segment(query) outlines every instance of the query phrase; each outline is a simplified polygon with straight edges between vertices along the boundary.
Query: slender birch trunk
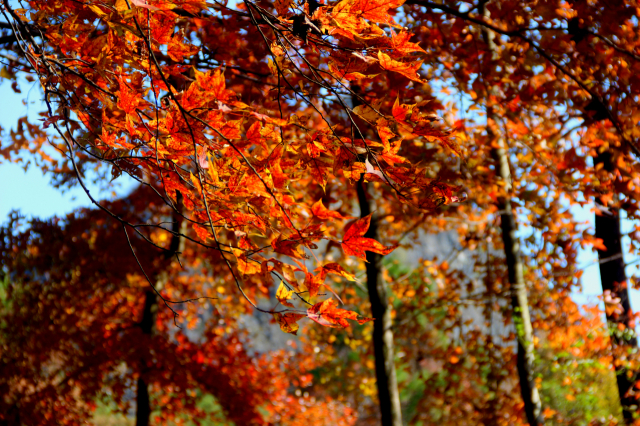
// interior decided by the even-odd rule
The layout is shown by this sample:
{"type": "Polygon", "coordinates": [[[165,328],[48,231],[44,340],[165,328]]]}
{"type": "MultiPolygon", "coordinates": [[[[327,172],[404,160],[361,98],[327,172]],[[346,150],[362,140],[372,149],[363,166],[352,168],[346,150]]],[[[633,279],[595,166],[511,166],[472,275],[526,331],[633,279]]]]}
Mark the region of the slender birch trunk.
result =
{"type": "MultiPolygon", "coordinates": [[[[529,310],[527,292],[523,271],[524,267],[520,250],[520,244],[516,234],[517,226],[509,194],[512,188],[512,181],[507,147],[504,139],[495,133],[494,128],[500,120],[492,108],[487,107],[487,132],[491,143],[499,147],[492,150],[492,154],[500,180],[504,183],[505,196],[499,198],[497,206],[501,214],[501,228],[511,293],[512,317],[517,332],[517,367],[522,398],[528,423],[532,426],[538,426],[544,423],[541,413],[541,402],[539,394],[533,375],[533,366],[535,358],[533,339],[533,332],[529,310]]],[[[483,38],[487,44],[488,51],[494,60],[497,53],[494,41],[494,33],[486,27],[482,27],[483,38]]],[[[485,5],[483,1],[480,5],[481,14],[486,15],[485,5]]],[[[488,91],[492,94],[498,95],[497,88],[493,87],[488,91]]]]}
{"type": "MultiPolygon", "coordinates": [[[[498,207],[501,212],[501,228],[511,293],[512,317],[517,333],[517,368],[525,411],[528,422],[531,426],[535,426],[544,424],[541,414],[541,402],[539,394],[533,375],[533,367],[535,356],[533,341],[533,332],[528,303],[527,291],[523,273],[523,262],[521,257],[519,241],[516,234],[517,227],[510,199],[508,196],[498,200],[498,207]]],[[[501,147],[493,152],[494,158],[499,167],[500,178],[505,184],[505,189],[508,194],[511,188],[511,178],[506,147],[501,139],[501,147]]]]}

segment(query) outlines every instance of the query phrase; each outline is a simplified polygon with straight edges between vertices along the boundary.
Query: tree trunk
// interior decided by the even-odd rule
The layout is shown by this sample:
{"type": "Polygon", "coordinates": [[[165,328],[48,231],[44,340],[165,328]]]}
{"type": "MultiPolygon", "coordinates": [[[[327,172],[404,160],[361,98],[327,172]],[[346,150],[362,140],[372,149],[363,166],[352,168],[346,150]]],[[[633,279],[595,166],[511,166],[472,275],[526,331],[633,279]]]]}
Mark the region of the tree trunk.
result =
{"type": "MultiPolygon", "coordinates": [[[[529,424],[533,426],[544,424],[541,414],[541,403],[540,398],[533,375],[533,365],[535,357],[533,341],[533,332],[528,304],[527,291],[523,274],[523,263],[520,252],[519,242],[516,234],[517,228],[510,199],[506,197],[498,201],[498,207],[501,212],[501,228],[508,273],[511,294],[512,312],[512,317],[517,333],[517,367],[522,397],[524,402],[525,413],[529,424]]],[[[506,183],[505,188],[508,192],[510,188],[510,172],[506,148],[502,147],[493,151],[494,157],[499,166],[501,179],[506,183]]],[[[503,140],[500,145],[505,145],[503,140]]]]}
{"type": "MultiPolygon", "coordinates": [[[[366,251],[366,262],[367,285],[371,307],[371,315],[374,319],[373,341],[378,394],[382,426],[402,426],[402,414],[395,367],[394,341],[392,327],[391,313],[389,308],[386,285],[382,277],[381,268],[381,255],[366,251]]],[[[372,213],[367,194],[367,185],[362,177],[357,185],[357,194],[362,218],[372,213]]],[[[378,239],[378,229],[377,218],[372,217],[370,226],[364,237],[378,239]]]]}
{"type": "MultiPolygon", "coordinates": [[[[140,359],[140,366],[139,377],[137,382],[136,401],[136,426],[148,426],[150,421],[151,408],[150,403],[150,399],[146,377],[148,373],[149,368],[145,359],[140,359]]],[[[176,211],[173,215],[172,234],[168,250],[162,256],[164,261],[169,262],[178,253],[182,252],[184,248],[184,239],[180,238],[180,234],[184,234],[186,223],[181,216],[176,211]]],[[[138,324],[141,329],[143,334],[150,337],[153,333],[154,325],[156,320],[157,298],[156,292],[150,289],[145,292],[145,299],[142,319],[138,324]]],[[[168,278],[166,270],[160,272],[156,280],[156,290],[161,291],[168,278]]],[[[177,206],[180,211],[182,208],[182,196],[178,191],[177,196],[177,206]]]]}
{"type": "MultiPolygon", "coordinates": [[[[496,126],[500,118],[494,113],[492,107],[487,106],[487,132],[491,143],[499,147],[492,150],[492,154],[497,172],[504,185],[504,189],[507,195],[499,198],[497,206],[501,214],[501,228],[510,286],[512,310],[512,318],[516,328],[517,340],[517,368],[526,417],[530,426],[538,426],[544,423],[541,413],[541,403],[540,398],[533,375],[533,366],[535,358],[533,339],[533,332],[528,303],[527,290],[524,280],[523,269],[524,265],[521,257],[519,241],[516,234],[517,227],[509,194],[511,192],[512,184],[508,152],[505,140],[501,137],[497,136],[492,126],[496,126]]],[[[497,55],[493,32],[483,26],[481,30],[488,51],[491,55],[490,60],[495,60],[497,55]]],[[[481,2],[478,7],[481,14],[488,17],[485,8],[485,2],[481,2]]],[[[489,89],[489,94],[496,96],[500,94],[495,86],[489,89]]]]}
{"type": "MultiPolygon", "coordinates": [[[[623,366],[627,356],[620,353],[621,349],[627,353],[636,349],[637,343],[632,311],[630,305],[628,287],[621,241],[619,210],[606,207],[601,199],[597,198],[596,203],[595,229],[597,238],[601,238],[607,250],[598,250],[599,264],[603,293],[608,290],[613,298],[620,298],[620,304],[624,312],[620,313],[612,312],[606,315],[611,335],[611,343],[618,388],[625,424],[633,424],[633,414],[638,411],[638,402],[631,391],[638,375],[623,366]],[[623,326],[622,330],[618,326],[623,326]]],[[[614,171],[610,152],[605,152],[598,155],[594,160],[594,164],[603,164],[603,169],[609,172],[614,171]]]]}
{"type": "Polygon", "coordinates": [[[137,386],[136,400],[137,404],[136,409],[136,426],[148,426],[151,412],[149,396],[147,384],[142,377],[138,377],[137,386]]]}
{"type": "MultiPolygon", "coordinates": [[[[137,382],[136,401],[136,426],[148,426],[151,412],[150,401],[148,389],[148,385],[145,379],[148,369],[146,365],[146,361],[142,358],[140,368],[139,377],[137,382]]],[[[153,329],[153,325],[155,321],[155,311],[157,307],[156,298],[156,294],[152,291],[145,291],[145,301],[142,320],[138,323],[144,335],[151,336],[153,329]]]]}

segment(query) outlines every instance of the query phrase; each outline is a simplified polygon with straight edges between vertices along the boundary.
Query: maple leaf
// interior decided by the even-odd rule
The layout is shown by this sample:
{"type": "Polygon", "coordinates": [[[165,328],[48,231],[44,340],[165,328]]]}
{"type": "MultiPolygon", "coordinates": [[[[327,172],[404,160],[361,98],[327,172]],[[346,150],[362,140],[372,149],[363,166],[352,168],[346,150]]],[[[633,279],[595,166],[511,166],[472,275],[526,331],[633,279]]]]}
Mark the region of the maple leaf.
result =
{"type": "Polygon", "coordinates": [[[136,109],[143,101],[137,92],[133,89],[130,86],[123,77],[119,77],[118,80],[119,90],[118,101],[117,105],[128,114],[135,114],[136,109]]]}
{"type": "Polygon", "coordinates": [[[430,140],[436,140],[440,142],[449,148],[459,157],[463,159],[464,158],[462,150],[455,140],[451,135],[451,132],[443,131],[436,128],[430,123],[422,122],[413,129],[413,133],[420,136],[423,136],[430,140]]]}
{"type": "Polygon", "coordinates": [[[299,330],[299,325],[297,322],[306,315],[291,313],[274,313],[273,315],[275,320],[279,324],[282,331],[292,334],[297,335],[297,331],[299,330]]]}
{"type": "Polygon", "coordinates": [[[309,297],[315,297],[318,293],[319,289],[324,285],[324,281],[325,277],[321,274],[322,275],[314,275],[310,273],[305,273],[306,277],[304,285],[305,285],[309,293],[309,297]]]}
{"type": "Polygon", "coordinates": [[[48,128],[51,124],[64,119],[64,116],[60,115],[55,115],[45,119],[41,119],[43,122],[42,128],[44,129],[48,128]]]}
{"type": "Polygon", "coordinates": [[[405,123],[405,121],[407,114],[412,112],[414,105],[410,105],[400,104],[398,96],[392,107],[392,115],[395,120],[401,123],[405,123]]]}
{"type": "Polygon", "coordinates": [[[197,46],[191,45],[172,38],[168,44],[167,48],[167,52],[171,59],[175,61],[183,61],[184,59],[194,55],[200,50],[197,46]]]}
{"type": "Polygon", "coordinates": [[[371,214],[363,218],[357,220],[347,226],[341,245],[346,255],[352,255],[362,259],[366,259],[365,251],[368,251],[384,255],[391,253],[398,245],[386,246],[371,238],[364,237],[370,226],[371,214]]]}
{"type": "Polygon", "coordinates": [[[206,242],[210,237],[210,232],[205,228],[199,225],[195,224],[192,224],[193,228],[198,236],[202,242],[206,242]]]}
{"type": "Polygon", "coordinates": [[[276,297],[277,299],[282,305],[290,307],[295,307],[287,300],[291,299],[292,295],[294,294],[294,290],[288,290],[283,281],[281,281],[276,293],[276,297]]]}
{"type": "Polygon", "coordinates": [[[443,205],[462,202],[467,199],[467,194],[463,193],[460,197],[453,194],[454,187],[452,187],[442,182],[434,181],[429,183],[423,191],[424,197],[420,200],[419,205],[420,208],[430,210],[435,209],[443,205]]]}
{"type": "Polygon", "coordinates": [[[331,298],[322,302],[318,302],[307,310],[307,316],[314,321],[321,325],[336,328],[345,328],[349,326],[348,320],[356,320],[360,325],[373,320],[373,318],[367,318],[359,316],[356,312],[341,309],[336,307],[336,301],[331,298]]]}
{"type": "Polygon", "coordinates": [[[238,271],[244,275],[250,275],[260,273],[261,269],[260,264],[257,262],[252,261],[247,258],[245,251],[240,249],[232,248],[232,251],[238,262],[238,271]]]}
{"type": "Polygon", "coordinates": [[[379,63],[382,68],[386,70],[396,72],[414,81],[422,81],[417,73],[422,65],[422,61],[409,63],[402,62],[391,59],[391,57],[379,50],[378,55],[379,63]]]}
{"type": "Polygon", "coordinates": [[[383,160],[391,166],[393,166],[397,163],[403,163],[407,160],[403,157],[396,154],[400,150],[402,139],[399,140],[394,143],[390,140],[396,136],[389,127],[389,122],[385,119],[379,119],[377,125],[377,130],[383,145],[383,152],[377,156],[378,160],[383,160]]]}
{"type": "MultiPolygon", "coordinates": [[[[371,79],[375,77],[375,74],[371,75],[372,74],[367,75],[360,72],[367,68],[367,64],[363,65],[351,63],[347,65],[339,64],[340,66],[333,61],[328,64],[329,71],[338,79],[345,79],[351,81],[365,79],[371,79]]],[[[372,62],[376,62],[373,59],[372,62]]]]}
{"type": "Polygon", "coordinates": [[[332,218],[337,219],[343,219],[349,216],[342,216],[339,212],[330,210],[326,208],[322,202],[322,199],[320,199],[315,203],[314,203],[311,210],[314,215],[321,220],[327,220],[332,218]]]}
{"type": "Polygon", "coordinates": [[[392,16],[388,13],[390,9],[394,9],[400,7],[406,0],[360,0],[355,4],[353,9],[362,16],[362,18],[375,22],[386,23],[392,22],[393,20],[392,16]]]}
{"type": "Polygon", "coordinates": [[[308,257],[304,253],[300,248],[301,240],[285,238],[282,233],[278,238],[272,241],[271,246],[275,252],[289,256],[293,258],[303,259],[308,257]]]}
{"type": "Polygon", "coordinates": [[[355,275],[348,272],[341,266],[337,263],[328,263],[315,270],[321,269],[321,276],[326,276],[326,274],[331,273],[342,276],[346,278],[351,281],[356,281],[355,275]]]}
{"type": "Polygon", "coordinates": [[[393,52],[400,55],[406,55],[413,52],[420,52],[427,53],[416,43],[409,42],[413,34],[409,33],[405,31],[401,31],[400,33],[396,34],[395,32],[393,33],[389,44],[393,52]]]}
{"type": "Polygon", "coordinates": [[[621,299],[615,295],[612,291],[608,289],[603,291],[603,300],[605,304],[605,311],[607,316],[617,315],[621,315],[625,312],[624,308],[621,303],[621,299]]]}
{"type": "Polygon", "coordinates": [[[364,105],[359,105],[353,108],[353,112],[361,117],[365,120],[370,122],[374,122],[380,117],[379,113],[369,106],[362,104],[364,105]]]}
{"type": "Polygon", "coordinates": [[[357,14],[353,12],[356,4],[356,0],[342,0],[332,8],[332,17],[333,21],[337,27],[332,33],[338,33],[353,40],[355,35],[359,33],[364,26],[364,23],[361,18],[357,16],[357,14]]]}

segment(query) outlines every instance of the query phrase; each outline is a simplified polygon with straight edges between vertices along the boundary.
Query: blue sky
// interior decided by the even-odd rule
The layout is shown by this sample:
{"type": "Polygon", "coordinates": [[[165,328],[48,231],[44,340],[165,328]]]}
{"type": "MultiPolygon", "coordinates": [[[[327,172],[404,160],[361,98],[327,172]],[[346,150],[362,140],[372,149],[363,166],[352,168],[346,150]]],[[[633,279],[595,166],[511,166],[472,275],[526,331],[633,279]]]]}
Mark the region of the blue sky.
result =
{"type": "MultiPolygon", "coordinates": [[[[91,203],[80,187],[62,192],[50,186],[48,177],[35,167],[31,167],[26,171],[19,165],[0,159],[0,222],[4,222],[11,210],[18,210],[27,217],[34,216],[45,218],[55,215],[62,216],[76,208],[89,206],[91,203]]],[[[31,121],[36,123],[39,118],[38,112],[45,108],[39,98],[41,93],[34,83],[20,82],[21,94],[15,94],[6,81],[0,83],[0,124],[4,129],[3,133],[14,127],[18,118],[28,114],[31,121]],[[23,102],[25,96],[28,102],[23,102]]],[[[583,293],[574,293],[573,298],[580,304],[598,302],[597,296],[602,292],[596,254],[589,249],[580,251],[578,264],[585,269],[582,277],[583,293]]],[[[578,219],[593,224],[592,205],[581,208],[576,206],[572,210],[578,219]]],[[[640,309],[640,291],[632,290],[631,298],[632,306],[636,312],[640,309]]],[[[115,194],[126,194],[133,186],[126,181],[118,187],[113,188],[115,194]]],[[[629,276],[638,275],[638,265],[628,267],[627,272],[629,276]]],[[[631,230],[632,225],[629,221],[623,221],[623,232],[631,230]]],[[[636,259],[625,252],[625,259],[628,263],[636,259]]],[[[97,188],[93,193],[98,193],[97,188]]]]}
{"type": "MultiPolygon", "coordinates": [[[[0,214],[0,222],[4,222],[11,210],[18,210],[27,217],[34,216],[44,218],[55,215],[62,216],[79,207],[86,207],[90,205],[90,201],[82,189],[78,187],[63,192],[52,187],[49,183],[49,177],[44,175],[37,167],[31,166],[25,171],[23,165],[9,162],[0,157],[0,214]]],[[[29,83],[25,80],[20,80],[20,88],[23,93],[15,94],[6,80],[0,82],[0,125],[3,129],[3,140],[0,140],[1,146],[5,146],[4,136],[11,128],[15,128],[18,119],[27,115],[32,123],[36,123],[41,118],[38,114],[46,108],[40,99],[41,93],[37,82],[29,83]]],[[[126,182],[113,188],[116,194],[125,194],[133,187],[126,182]]],[[[122,177],[118,181],[122,181],[126,178],[122,177]]],[[[92,193],[98,193],[97,188],[92,193]]]]}

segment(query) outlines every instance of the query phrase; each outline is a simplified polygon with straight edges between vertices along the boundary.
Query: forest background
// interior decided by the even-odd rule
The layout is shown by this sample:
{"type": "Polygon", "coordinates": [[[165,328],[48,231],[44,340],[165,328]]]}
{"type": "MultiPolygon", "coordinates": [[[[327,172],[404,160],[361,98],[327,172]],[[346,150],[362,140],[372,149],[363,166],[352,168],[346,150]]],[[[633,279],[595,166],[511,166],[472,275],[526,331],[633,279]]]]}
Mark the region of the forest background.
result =
{"type": "MultiPolygon", "coordinates": [[[[213,408],[214,413],[193,405],[193,401],[202,399],[203,395],[193,389],[179,389],[175,394],[163,395],[163,390],[151,387],[151,402],[161,405],[169,401],[185,411],[173,411],[169,417],[161,411],[154,419],[158,421],[187,422],[201,417],[207,419],[217,416],[222,419],[227,415],[227,421],[235,416],[236,424],[242,424],[244,413],[238,413],[233,404],[246,403],[252,398],[263,401],[248,411],[260,407],[269,414],[250,412],[252,422],[259,422],[262,416],[274,416],[284,423],[295,424],[294,416],[290,411],[316,410],[311,418],[318,424],[336,424],[340,422],[352,423],[356,421],[367,423],[376,420],[375,393],[371,393],[371,388],[362,384],[371,383],[370,373],[362,365],[368,367],[372,364],[371,353],[363,352],[358,346],[367,341],[366,335],[357,334],[316,335],[306,342],[303,337],[303,352],[306,357],[315,358],[314,354],[324,350],[316,342],[323,341],[331,343],[338,342],[343,345],[342,350],[334,353],[335,358],[318,356],[314,362],[319,362],[313,370],[313,374],[303,380],[285,375],[278,378],[281,382],[277,387],[279,391],[278,395],[285,407],[264,407],[275,404],[275,394],[268,392],[264,395],[259,395],[261,391],[250,387],[236,396],[240,399],[233,401],[225,400],[222,395],[217,395],[222,402],[221,408],[213,408]],[[322,377],[322,371],[327,372],[341,362],[339,357],[347,355],[356,371],[355,378],[350,374],[345,378],[340,375],[340,368],[336,368],[334,373],[322,377]],[[297,379],[299,389],[309,389],[303,392],[294,388],[297,379]],[[289,393],[298,397],[297,401],[288,397],[289,393]],[[355,387],[349,384],[350,380],[361,385],[355,387]],[[327,406],[320,402],[316,403],[316,398],[326,401],[327,406]],[[335,407],[343,407],[342,416],[340,410],[335,411],[335,407]],[[247,392],[256,394],[249,398],[247,392]],[[355,403],[356,411],[350,409],[355,403]],[[289,418],[282,413],[288,411],[289,418]],[[349,340],[358,342],[350,345],[349,340]],[[335,414],[339,418],[331,418],[335,414]],[[187,390],[186,394],[179,393],[187,390]]],[[[437,335],[437,327],[419,324],[427,334],[436,332],[437,348],[425,358],[423,354],[417,354],[419,358],[405,361],[418,365],[401,368],[403,374],[399,374],[402,408],[405,421],[411,424],[430,424],[435,421],[440,422],[460,422],[465,413],[474,412],[487,424],[497,424],[501,422],[511,424],[524,420],[528,396],[524,395],[524,404],[518,401],[520,397],[514,379],[514,358],[509,359],[509,353],[513,353],[513,346],[508,344],[501,349],[502,356],[506,357],[505,363],[499,368],[502,382],[507,385],[491,388],[491,376],[496,373],[490,370],[473,377],[477,382],[472,384],[463,378],[465,369],[476,372],[474,364],[478,354],[472,354],[473,344],[460,335],[470,330],[458,324],[457,331],[449,325],[441,328],[450,334],[437,335]],[[495,404],[501,407],[497,414],[489,412],[495,408],[495,404]],[[434,396],[440,401],[436,404],[430,404],[434,396]],[[426,383],[430,383],[435,388],[430,390],[426,383]],[[488,404],[485,408],[478,401],[488,404]],[[483,400],[483,394],[489,398],[483,400]],[[469,393],[470,388],[476,389],[469,393]]],[[[612,382],[611,361],[607,362],[606,347],[584,347],[586,341],[580,341],[580,328],[596,335],[607,335],[608,331],[604,325],[602,312],[607,308],[616,309],[615,303],[600,304],[601,314],[590,307],[578,312],[569,300],[564,300],[561,311],[573,318],[567,323],[562,323],[566,330],[557,330],[553,339],[546,341],[547,333],[539,331],[534,341],[540,354],[532,377],[540,391],[543,410],[537,413],[538,420],[527,419],[531,423],[545,419],[553,423],[585,424],[589,421],[593,424],[614,424],[622,420],[619,406],[616,406],[616,390],[612,382]],[[558,343],[570,339],[569,346],[558,343]],[[597,395],[607,395],[597,402],[597,395]]],[[[131,400],[140,399],[141,376],[134,370],[120,374],[137,379],[137,394],[132,399],[131,392],[136,387],[129,377],[124,394],[118,395],[116,405],[110,407],[117,411],[132,412],[131,400]]],[[[90,414],[95,407],[91,402],[99,402],[107,407],[111,403],[109,399],[113,392],[93,389],[96,395],[94,400],[84,400],[71,392],[63,404],[69,404],[72,399],[77,403],[87,405],[78,409],[77,413],[90,414]]],[[[399,279],[407,276],[406,265],[386,263],[389,275],[385,277],[396,294],[389,300],[400,299],[415,290],[393,287],[399,279]]],[[[451,311],[439,306],[435,306],[435,318],[441,314],[454,317],[454,322],[464,319],[463,311],[451,311]]],[[[427,271],[437,279],[441,277],[450,283],[455,277],[447,276],[447,266],[443,264],[433,265],[440,272],[434,272],[433,267],[427,271]]],[[[268,370],[275,367],[268,361],[262,366],[268,373],[277,375],[278,369],[268,370]]],[[[520,237],[527,235],[527,224],[525,220],[520,227],[520,237]]],[[[495,309],[503,314],[507,312],[506,306],[498,303],[495,309]]],[[[573,259],[578,266],[588,264],[583,262],[584,255],[573,259]]],[[[134,405],[137,422],[141,424],[139,405],[134,405]]],[[[337,325],[328,323],[318,316],[313,320],[323,325],[337,325]]],[[[403,363],[400,359],[408,355],[401,349],[396,362],[403,363]]],[[[72,408],[67,407],[69,419],[73,419],[74,413],[72,408]]],[[[479,305],[488,304],[486,300],[480,299],[473,302],[479,305]]],[[[494,355],[490,355],[488,365],[497,360],[494,355]]],[[[427,282],[417,280],[418,289],[427,282]]],[[[278,320],[285,331],[289,326],[278,320]]],[[[202,353],[197,351],[192,354],[202,358],[202,353]]],[[[366,309],[359,309],[360,313],[366,316],[366,309]]],[[[135,323],[134,326],[144,329],[144,325],[135,323]]],[[[590,279],[596,278],[596,274],[588,274],[590,279]]],[[[447,199],[444,204],[452,203],[453,199],[447,199]]],[[[627,262],[633,262],[633,258],[626,257],[627,262]]],[[[61,395],[50,395],[54,400],[61,395]]],[[[287,298],[276,297],[281,302],[287,298]]],[[[69,387],[73,388],[73,382],[68,382],[69,387]]],[[[383,407],[383,423],[386,421],[383,407]]],[[[273,355],[273,360],[282,355],[273,355]]],[[[82,383],[75,385],[82,389],[82,383]]],[[[198,358],[197,364],[204,361],[198,358]]],[[[454,305],[459,301],[452,299],[454,305]]],[[[448,101],[444,97],[443,104],[448,101]]],[[[466,295],[462,291],[461,298],[466,295]]],[[[183,342],[187,347],[190,343],[183,342]]],[[[20,406],[14,402],[14,407],[20,406]]],[[[583,246],[581,253],[585,253],[583,246]]],[[[5,129],[11,127],[10,123],[5,129]]]]}

